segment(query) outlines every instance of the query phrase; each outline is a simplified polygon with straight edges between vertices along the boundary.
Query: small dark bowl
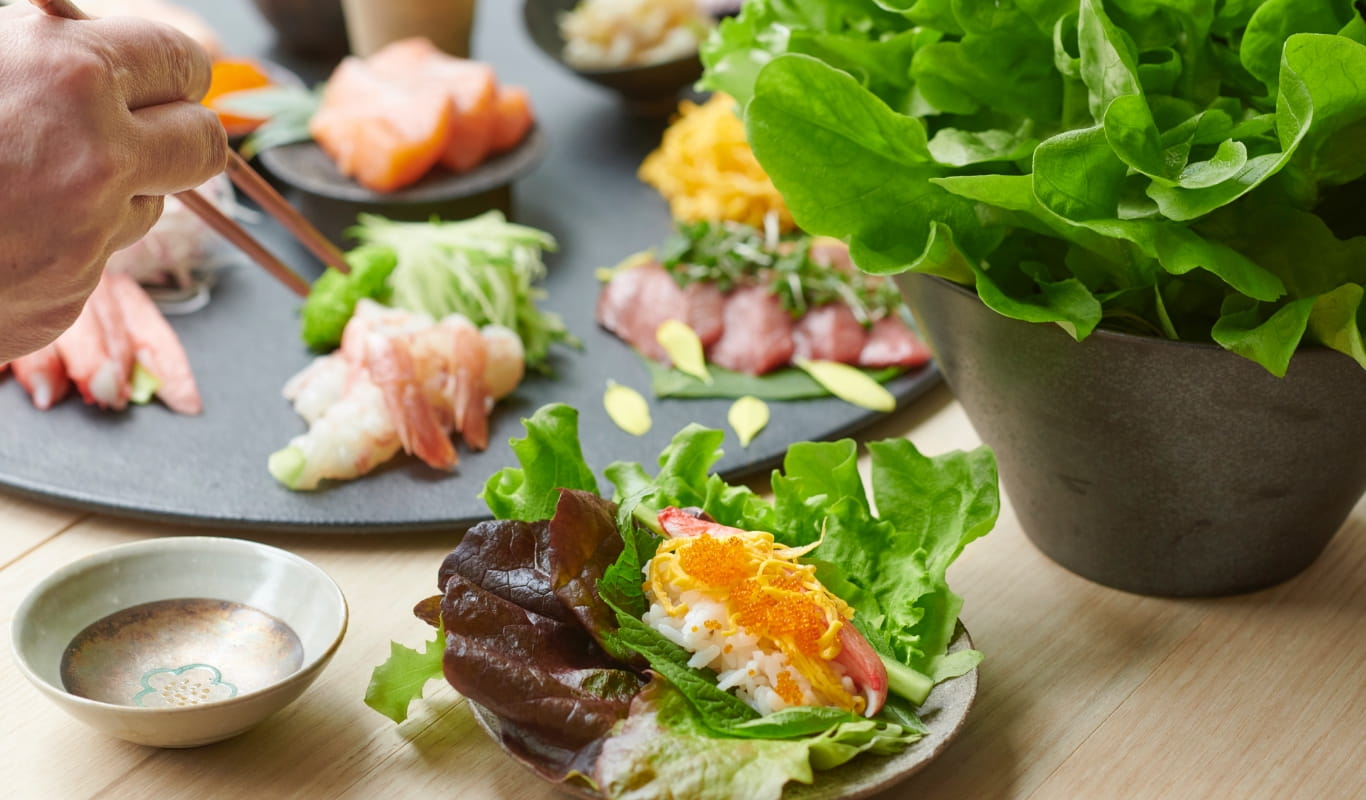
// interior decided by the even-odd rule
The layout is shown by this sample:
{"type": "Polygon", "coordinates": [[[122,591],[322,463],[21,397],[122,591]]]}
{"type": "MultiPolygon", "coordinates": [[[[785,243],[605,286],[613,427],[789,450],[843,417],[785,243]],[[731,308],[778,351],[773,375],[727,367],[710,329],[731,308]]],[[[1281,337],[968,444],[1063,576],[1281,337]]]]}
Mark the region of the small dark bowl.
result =
{"type": "Polygon", "coordinates": [[[276,33],[278,45],[284,50],[299,56],[311,58],[339,58],[349,52],[348,40],[340,0],[253,0],[255,6],[276,33]]]}
{"type": "Polygon", "coordinates": [[[523,10],[526,27],[532,39],[543,52],[566,69],[591,82],[617,92],[629,103],[643,112],[672,113],[678,93],[701,77],[703,69],[699,55],[695,53],[668,61],[648,65],[596,70],[579,68],[566,63],[563,58],[564,41],[559,24],[561,15],[573,9],[580,0],[526,0],[523,10]]]}
{"type": "Polygon", "coordinates": [[[357,215],[362,212],[376,214],[395,220],[424,221],[434,216],[446,220],[467,218],[495,208],[512,216],[512,185],[537,165],[545,152],[547,140],[539,127],[533,127],[521,144],[512,150],[495,156],[467,173],[455,174],[439,166],[412,186],[384,194],[370,190],[341,174],[332,160],[312,141],[268,149],[259,155],[260,162],[268,171],[295,191],[292,199],[301,212],[332,241],[342,241],[344,230],[355,224],[357,215]]]}

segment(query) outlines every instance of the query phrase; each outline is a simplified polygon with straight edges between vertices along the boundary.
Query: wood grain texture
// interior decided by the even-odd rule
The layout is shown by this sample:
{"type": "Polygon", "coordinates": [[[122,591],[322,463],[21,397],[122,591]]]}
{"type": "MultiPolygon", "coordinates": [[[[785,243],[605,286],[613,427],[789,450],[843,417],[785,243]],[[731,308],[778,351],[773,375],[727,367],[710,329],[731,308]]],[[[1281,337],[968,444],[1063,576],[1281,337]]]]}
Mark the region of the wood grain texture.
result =
{"type": "Polygon", "coordinates": [[[85,512],[58,508],[8,494],[0,494],[0,565],[8,564],[17,558],[86,516],[85,512]]]}
{"type": "MultiPolygon", "coordinates": [[[[964,733],[926,770],[883,795],[884,800],[920,798],[1173,798],[1358,798],[1366,792],[1366,522],[1365,501],[1314,568],[1294,580],[1258,594],[1214,600],[1144,598],[1110,590],[1077,577],[1040,555],[1020,529],[1007,503],[995,532],[968,547],[949,577],[965,601],[962,617],[984,653],[979,694],[964,733]]],[[[0,659],[6,747],[0,749],[5,798],[243,798],[468,798],[472,800],[549,800],[560,796],[509,760],[479,731],[464,701],[445,684],[434,682],[407,722],[396,726],[361,702],[372,669],[387,657],[390,640],[418,647],[431,631],[411,615],[412,605],[434,591],[437,566],[456,540],[453,533],[378,537],[269,535],[251,537],[296,552],[327,570],[342,587],[351,608],[350,630],[332,663],[302,698],[257,728],[231,741],[192,750],[154,750],[102,737],[64,715],[24,681],[12,659],[0,659]]],[[[152,536],[213,532],[90,516],[70,525],[71,513],[0,495],[5,535],[23,545],[0,571],[0,618],[7,626],[22,595],[51,570],[104,547],[152,536]]],[[[958,405],[945,394],[931,396],[868,432],[869,439],[906,435],[928,453],[973,447],[979,442],[958,405]]]]}
{"type": "Polygon", "coordinates": [[[1138,798],[1307,798],[1353,800],[1366,795],[1366,579],[1366,508],[1365,501],[1311,569],[1283,585],[1245,596],[1186,603],[1206,609],[1202,621],[1035,794],[1035,798],[1073,798],[1100,791],[1138,798]]]}

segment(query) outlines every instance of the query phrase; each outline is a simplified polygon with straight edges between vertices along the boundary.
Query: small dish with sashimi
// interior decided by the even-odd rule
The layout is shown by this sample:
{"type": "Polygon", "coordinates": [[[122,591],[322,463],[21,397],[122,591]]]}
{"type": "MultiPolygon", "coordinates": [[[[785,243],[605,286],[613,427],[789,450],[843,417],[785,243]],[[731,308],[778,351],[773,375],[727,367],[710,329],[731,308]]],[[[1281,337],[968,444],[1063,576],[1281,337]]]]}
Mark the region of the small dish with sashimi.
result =
{"type": "Polygon", "coordinates": [[[347,57],[333,72],[292,142],[266,148],[259,154],[264,167],[298,191],[300,209],[327,233],[338,233],[364,211],[399,219],[424,220],[435,214],[447,219],[466,217],[491,209],[510,212],[511,184],[535,167],[545,152],[545,138],[535,124],[530,98],[523,88],[500,84],[491,65],[447,55],[426,39],[419,37],[396,41],[365,58],[347,57]]]}

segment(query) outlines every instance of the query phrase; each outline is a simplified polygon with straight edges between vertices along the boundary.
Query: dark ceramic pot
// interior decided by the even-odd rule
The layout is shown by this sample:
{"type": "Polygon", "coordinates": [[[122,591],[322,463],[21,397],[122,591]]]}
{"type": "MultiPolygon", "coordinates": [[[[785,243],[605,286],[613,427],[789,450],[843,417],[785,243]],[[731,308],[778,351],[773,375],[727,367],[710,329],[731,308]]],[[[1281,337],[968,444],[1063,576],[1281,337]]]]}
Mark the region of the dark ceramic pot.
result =
{"type": "Polygon", "coordinates": [[[1149,595],[1208,596],[1246,592],[1285,581],[1315,561],[1366,489],[1366,371],[1346,356],[1325,348],[1307,348],[1294,355],[1285,379],[1275,378],[1255,363],[1210,344],[1187,343],[1098,331],[1079,344],[1055,325],[1027,323],[1003,317],[984,306],[974,292],[938,278],[908,274],[897,279],[949,385],[984,442],[996,451],[1002,482],[1026,534],[1042,552],[1073,572],[1111,587],[1149,595]]]}

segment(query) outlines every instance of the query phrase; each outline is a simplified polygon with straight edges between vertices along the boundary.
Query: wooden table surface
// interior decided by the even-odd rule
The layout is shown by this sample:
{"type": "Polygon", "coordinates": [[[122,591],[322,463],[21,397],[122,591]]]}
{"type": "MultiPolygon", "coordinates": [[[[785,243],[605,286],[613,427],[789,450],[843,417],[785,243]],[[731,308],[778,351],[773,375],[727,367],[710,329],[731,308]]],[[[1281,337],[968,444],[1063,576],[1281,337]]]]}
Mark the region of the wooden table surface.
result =
{"type": "MultiPolygon", "coordinates": [[[[1034,549],[1018,526],[1007,501],[995,531],[969,547],[949,574],[953,587],[966,598],[962,617],[987,659],[980,668],[980,691],[964,730],[941,757],[883,798],[1313,798],[1324,800],[1366,798],[1366,502],[1359,503],[1345,528],[1308,572],[1278,587],[1245,596],[1203,600],[1145,598],[1107,589],[1068,573],[1034,549]]],[[[24,680],[12,658],[0,659],[0,686],[5,687],[0,798],[433,798],[536,800],[560,796],[507,759],[478,729],[464,701],[446,684],[434,681],[408,721],[397,726],[362,703],[371,670],[386,658],[390,640],[417,647],[430,631],[410,614],[412,604],[434,590],[437,567],[455,535],[335,536],[293,534],[250,537],[291,550],[327,569],[346,593],[352,614],[347,638],[321,677],[299,700],[242,737],[194,750],[158,750],[106,738],[68,717],[24,680]]],[[[157,536],[223,532],[161,526],[80,512],[0,494],[0,619],[7,630],[19,601],[40,578],[74,559],[116,544],[157,536]]],[[[865,440],[906,435],[928,454],[973,446],[979,442],[957,403],[942,386],[866,433],[865,440]]]]}

